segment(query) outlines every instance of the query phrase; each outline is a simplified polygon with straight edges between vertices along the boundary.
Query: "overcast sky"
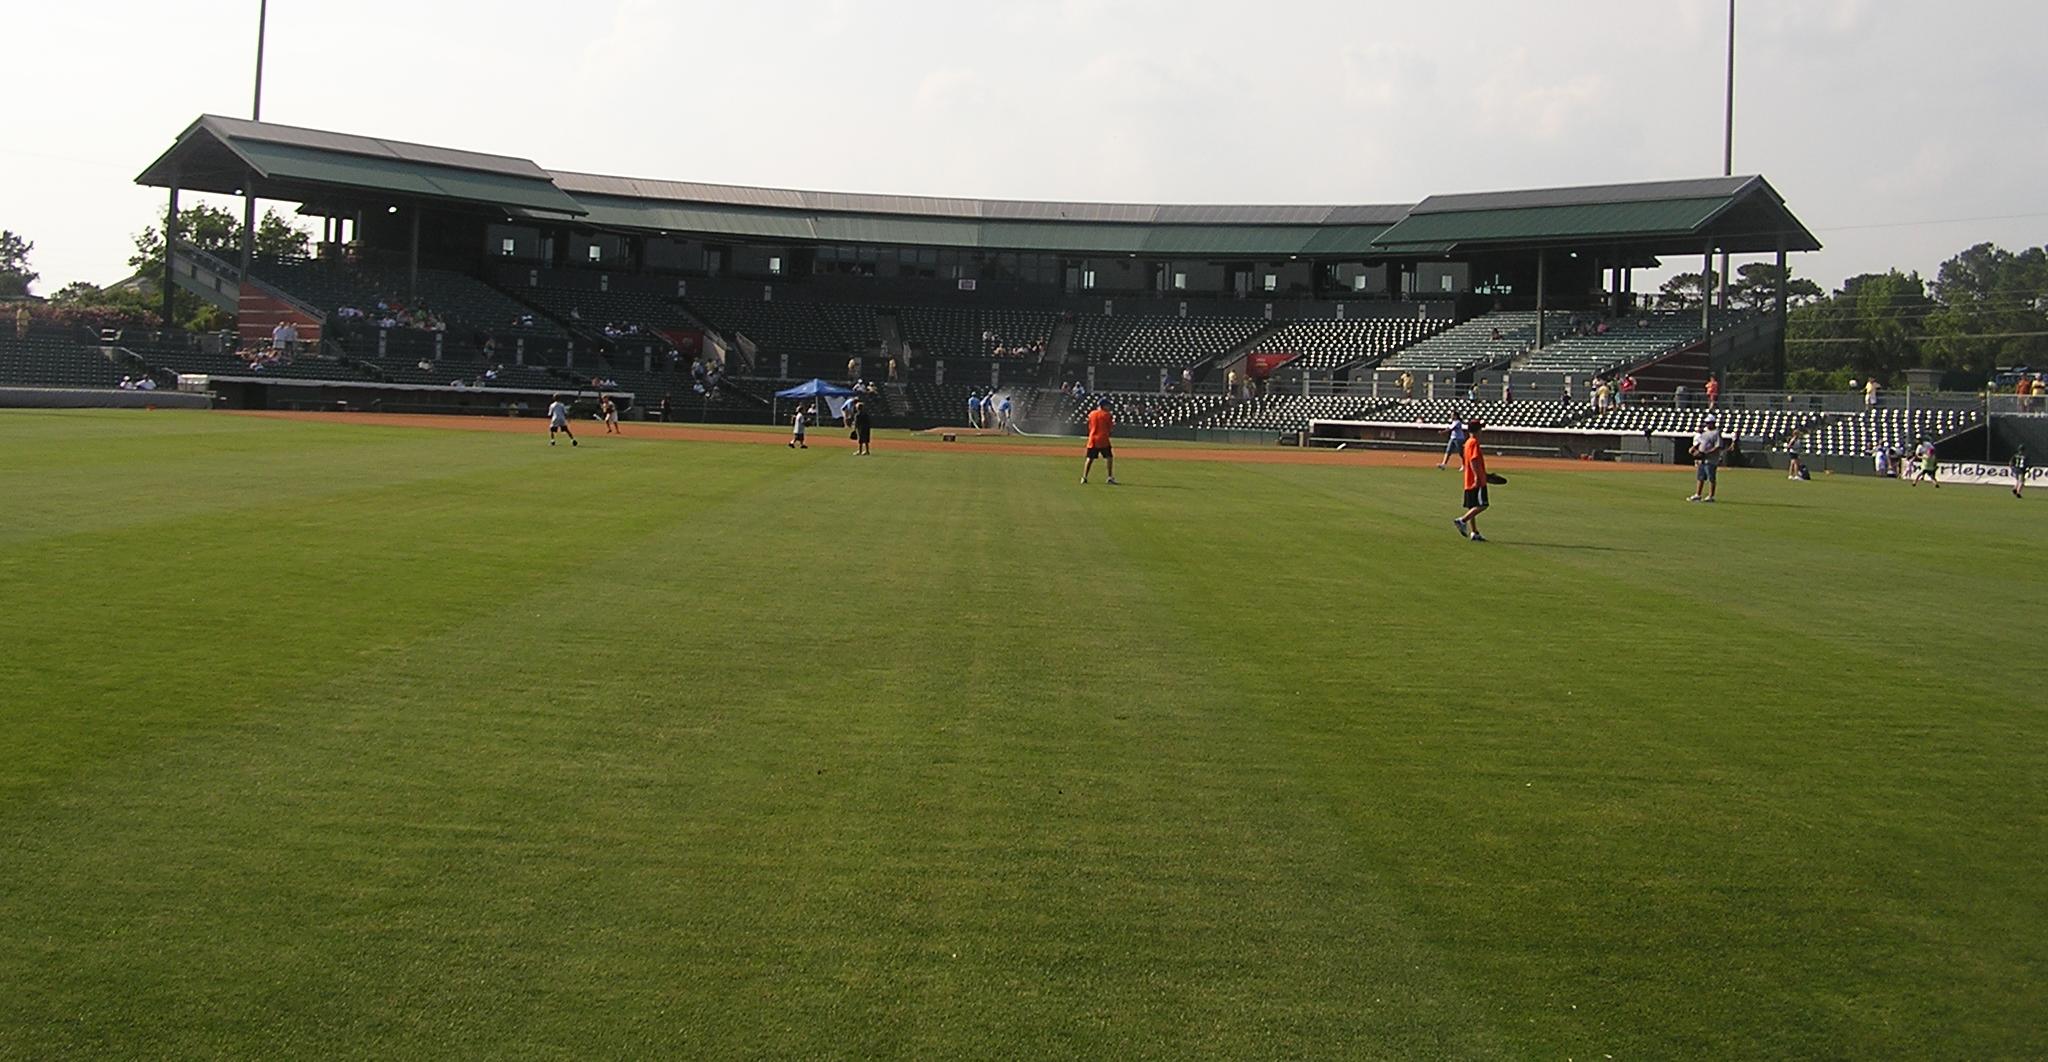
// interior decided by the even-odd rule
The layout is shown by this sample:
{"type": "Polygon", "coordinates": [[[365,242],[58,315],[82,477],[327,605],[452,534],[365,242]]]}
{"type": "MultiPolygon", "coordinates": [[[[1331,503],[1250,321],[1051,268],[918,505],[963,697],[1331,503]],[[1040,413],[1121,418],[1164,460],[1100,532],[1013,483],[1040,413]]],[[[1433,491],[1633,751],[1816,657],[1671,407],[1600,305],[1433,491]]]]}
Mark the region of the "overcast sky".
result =
{"type": "MultiPolygon", "coordinates": [[[[761,0],[757,2],[272,0],[263,117],[273,121],[521,156],[553,169],[832,190],[1148,202],[1407,203],[1433,193],[1687,177],[1720,173],[1725,13],[1723,0],[1470,0],[1453,4],[1176,0],[1017,0],[1007,4],[929,0],[761,0]]],[[[2048,37],[2048,4],[2035,0],[1741,0],[1734,167],[1765,174],[1828,248],[1794,265],[1830,287],[1846,276],[1896,265],[1930,274],[1942,259],[1979,240],[2015,247],[2048,243],[2042,44],[2048,37]]],[[[7,135],[0,138],[0,225],[32,238],[44,295],[75,278],[106,284],[124,277],[131,238],[162,201],[131,181],[199,113],[248,115],[257,0],[22,0],[7,15],[7,135]]]]}

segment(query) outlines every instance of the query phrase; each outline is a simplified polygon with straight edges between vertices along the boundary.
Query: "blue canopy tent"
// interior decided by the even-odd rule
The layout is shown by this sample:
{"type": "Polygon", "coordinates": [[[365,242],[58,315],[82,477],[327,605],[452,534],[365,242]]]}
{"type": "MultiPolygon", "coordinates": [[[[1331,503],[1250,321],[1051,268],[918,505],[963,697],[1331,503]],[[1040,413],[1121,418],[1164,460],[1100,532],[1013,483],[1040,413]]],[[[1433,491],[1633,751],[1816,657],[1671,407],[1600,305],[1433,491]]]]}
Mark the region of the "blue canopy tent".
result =
{"type": "Polygon", "coordinates": [[[851,389],[826,382],[821,379],[815,378],[804,383],[776,392],[771,407],[771,418],[779,423],[779,401],[786,399],[799,402],[810,400],[828,403],[833,417],[838,417],[845,400],[856,397],[858,393],[851,389]]]}

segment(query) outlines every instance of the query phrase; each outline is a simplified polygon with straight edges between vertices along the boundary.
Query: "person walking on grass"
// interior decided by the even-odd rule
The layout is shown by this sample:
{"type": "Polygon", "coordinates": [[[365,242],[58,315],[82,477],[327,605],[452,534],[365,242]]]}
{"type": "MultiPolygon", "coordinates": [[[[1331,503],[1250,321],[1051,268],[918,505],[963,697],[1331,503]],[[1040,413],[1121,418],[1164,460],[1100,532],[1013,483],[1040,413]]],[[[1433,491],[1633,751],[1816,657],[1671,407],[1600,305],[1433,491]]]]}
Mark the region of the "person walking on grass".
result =
{"type": "Polygon", "coordinates": [[[610,395],[606,394],[600,397],[600,414],[605,427],[606,434],[622,434],[618,421],[618,412],[616,404],[610,395]]]}
{"type": "Polygon", "coordinates": [[[1108,399],[1104,397],[1097,399],[1096,406],[1087,417],[1087,440],[1083,475],[1080,482],[1086,485],[1094,463],[1098,456],[1104,460],[1108,474],[1107,483],[1116,486],[1111,438],[1114,425],[1113,417],[1108,408],[1108,399]]]}
{"type": "Polygon", "coordinates": [[[1937,477],[1938,463],[1935,446],[1931,441],[1923,440],[1917,448],[1918,468],[1912,484],[1916,486],[1922,480],[1930,482],[1939,490],[1940,484],[1937,477]]]}
{"type": "Polygon", "coordinates": [[[870,413],[864,400],[854,399],[853,430],[857,448],[857,456],[871,456],[870,446],[871,424],[870,413]]]}
{"type": "Polygon", "coordinates": [[[1488,487],[1489,483],[1480,437],[1484,424],[1475,419],[1464,425],[1466,430],[1461,446],[1461,456],[1463,468],[1463,514],[1453,520],[1454,526],[1461,535],[1474,543],[1487,541],[1480,532],[1476,522],[1477,516],[1489,507],[1488,487]]]}
{"type": "Polygon", "coordinates": [[[1468,425],[1461,416],[1455,416],[1446,431],[1448,438],[1446,450],[1437,467],[1440,470],[1444,469],[1451,456],[1459,456],[1462,468],[1463,458],[1463,447],[1469,436],[1468,425]]]}
{"type": "Polygon", "coordinates": [[[1728,441],[1718,428],[1715,417],[1709,416],[1704,419],[1701,429],[1693,438],[1689,452],[1696,463],[1696,490],[1687,500],[1691,502],[1714,502],[1717,489],[1717,469],[1722,455],[1728,446],[1728,441]]]}
{"type": "Polygon", "coordinates": [[[787,444],[788,448],[807,449],[805,438],[807,421],[812,407],[810,402],[799,403],[793,418],[793,431],[791,439],[787,444]]]}
{"type": "Polygon", "coordinates": [[[549,446],[555,446],[557,432],[567,436],[573,447],[579,444],[569,426],[569,408],[557,393],[548,409],[549,423],[549,446]]]}
{"type": "Polygon", "coordinates": [[[2023,497],[2023,490],[2028,468],[2027,459],[2024,446],[2016,448],[2010,462],[2013,479],[2012,494],[2017,498],[2023,497]]]}

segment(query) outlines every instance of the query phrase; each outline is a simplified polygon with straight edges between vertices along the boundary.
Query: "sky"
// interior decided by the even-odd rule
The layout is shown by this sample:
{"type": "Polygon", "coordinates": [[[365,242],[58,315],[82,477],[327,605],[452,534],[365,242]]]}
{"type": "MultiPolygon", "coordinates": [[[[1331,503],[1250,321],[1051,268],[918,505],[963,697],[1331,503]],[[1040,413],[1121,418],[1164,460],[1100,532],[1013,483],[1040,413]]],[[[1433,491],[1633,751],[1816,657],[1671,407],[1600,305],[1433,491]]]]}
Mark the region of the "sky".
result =
{"type": "MultiPolygon", "coordinates": [[[[751,4],[644,0],[271,0],[263,107],[265,120],[526,157],[550,169],[811,189],[1033,199],[1253,203],[1410,203],[1430,194],[1719,175],[1727,12],[1724,0],[1466,0],[1460,3],[1161,0],[763,0],[751,4]]],[[[2040,42],[2048,37],[2048,5],[2035,0],[1739,0],[1735,172],[1764,174],[1827,248],[1794,258],[1794,269],[1831,288],[1847,276],[1894,267],[1932,274],[1945,257],[1982,240],[2011,248],[2048,243],[2048,141],[2040,42]]],[[[9,0],[9,45],[0,78],[10,110],[0,145],[0,226],[32,239],[42,295],[76,279],[106,284],[125,277],[132,234],[153,221],[164,197],[132,181],[200,113],[249,115],[257,0],[9,0]]]]}

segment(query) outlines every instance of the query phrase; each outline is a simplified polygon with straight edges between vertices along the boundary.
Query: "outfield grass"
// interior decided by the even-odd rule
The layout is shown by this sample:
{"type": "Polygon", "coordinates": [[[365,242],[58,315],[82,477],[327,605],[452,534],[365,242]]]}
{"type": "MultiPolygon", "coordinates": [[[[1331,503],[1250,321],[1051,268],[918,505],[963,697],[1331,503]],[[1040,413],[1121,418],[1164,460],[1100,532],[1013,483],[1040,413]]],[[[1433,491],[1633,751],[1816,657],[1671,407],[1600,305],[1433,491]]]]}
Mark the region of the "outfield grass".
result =
{"type": "Polygon", "coordinates": [[[530,437],[267,421],[212,414],[0,414],[0,736],[0,1056],[579,1056],[2041,1057],[2048,1036],[2048,732],[2040,694],[2047,503],[1990,490],[1728,473],[1720,506],[1686,506],[1689,475],[1524,472],[1499,491],[1484,546],[1454,536],[1452,472],[1125,460],[1123,488],[1077,487],[1073,457],[877,451],[593,439],[574,451],[530,437]]]}

